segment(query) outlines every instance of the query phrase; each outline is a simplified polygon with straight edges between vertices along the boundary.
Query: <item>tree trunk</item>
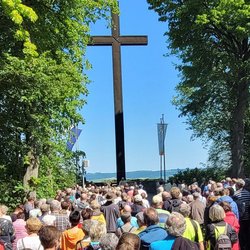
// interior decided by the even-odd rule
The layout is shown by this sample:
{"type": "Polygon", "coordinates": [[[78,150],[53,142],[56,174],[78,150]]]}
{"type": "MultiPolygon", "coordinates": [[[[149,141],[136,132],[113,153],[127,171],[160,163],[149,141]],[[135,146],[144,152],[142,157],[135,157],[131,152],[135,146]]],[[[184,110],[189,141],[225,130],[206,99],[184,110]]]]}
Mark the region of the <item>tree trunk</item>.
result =
{"type": "Polygon", "coordinates": [[[237,87],[237,102],[235,107],[233,111],[231,127],[231,148],[232,166],[231,173],[232,177],[244,177],[244,148],[245,126],[244,122],[245,116],[248,106],[249,88],[249,84],[246,83],[242,81],[241,80],[237,87]]]}
{"type": "Polygon", "coordinates": [[[30,162],[26,170],[26,172],[23,178],[23,184],[25,188],[25,189],[29,188],[29,181],[31,178],[32,177],[38,178],[39,161],[37,156],[36,156],[32,150],[30,150],[28,154],[28,155],[30,162]]]}

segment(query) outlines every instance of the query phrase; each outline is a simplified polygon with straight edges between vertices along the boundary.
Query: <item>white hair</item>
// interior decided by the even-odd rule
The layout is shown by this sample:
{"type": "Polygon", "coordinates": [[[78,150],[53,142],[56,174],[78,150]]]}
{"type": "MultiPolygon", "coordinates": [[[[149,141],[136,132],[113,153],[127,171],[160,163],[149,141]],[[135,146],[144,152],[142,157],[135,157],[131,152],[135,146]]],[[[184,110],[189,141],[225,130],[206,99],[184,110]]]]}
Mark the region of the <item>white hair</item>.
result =
{"type": "Polygon", "coordinates": [[[56,220],[56,217],[53,215],[45,215],[42,220],[42,223],[47,226],[53,226],[56,220]]]}

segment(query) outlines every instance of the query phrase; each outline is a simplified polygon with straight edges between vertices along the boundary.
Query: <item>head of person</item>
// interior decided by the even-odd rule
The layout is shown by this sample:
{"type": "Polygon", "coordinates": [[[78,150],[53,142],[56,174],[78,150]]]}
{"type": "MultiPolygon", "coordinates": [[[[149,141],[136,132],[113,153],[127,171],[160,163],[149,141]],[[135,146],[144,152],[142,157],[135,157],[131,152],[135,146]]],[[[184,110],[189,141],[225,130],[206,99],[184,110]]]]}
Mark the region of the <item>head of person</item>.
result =
{"type": "Polygon", "coordinates": [[[99,210],[101,206],[100,205],[97,200],[94,200],[90,202],[90,206],[92,210],[99,210]]]}
{"type": "Polygon", "coordinates": [[[43,214],[47,214],[50,210],[50,205],[49,205],[45,203],[46,204],[41,204],[40,209],[42,213],[43,214]]]}
{"type": "Polygon", "coordinates": [[[140,205],[142,205],[142,196],[140,194],[136,194],[133,198],[134,198],[134,203],[140,205]]]}
{"type": "Polygon", "coordinates": [[[55,250],[59,249],[60,244],[60,240],[61,234],[59,230],[54,226],[50,226],[52,225],[48,226],[44,226],[40,229],[39,234],[39,238],[41,242],[41,244],[45,250],[48,249],[55,249],[55,250]]]}
{"type": "Polygon", "coordinates": [[[74,210],[74,211],[70,213],[69,217],[69,221],[70,221],[72,227],[77,226],[79,224],[80,220],[80,212],[76,210],[74,210]]]}
{"type": "Polygon", "coordinates": [[[123,212],[127,212],[131,213],[132,211],[132,209],[130,205],[126,204],[125,204],[123,208],[123,212]]]}
{"type": "Polygon", "coordinates": [[[231,197],[234,196],[234,189],[232,187],[228,187],[226,188],[225,189],[225,194],[231,197]]]}
{"type": "Polygon", "coordinates": [[[148,226],[155,225],[159,223],[159,219],[157,211],[154,208],[150,207],[151,208],[147,208],[144,212],[143,214],[145,223],[148,226]]]}
{"type": "Polygon", "coordinates": [[[92,227],[93,221],[90,219],[86,219],[88,220],[84,220],[82,224],[82,229],[85,235],[85,236],[89,236],[91,225],[92,227]]]}
{"type": "Polygon", "coordinates": [[[131,249],[135,250],[139,250],[140,248],[140,239],[138,235],[131,233],[123,233],[118,242],[118,244],[116,248],[116,250],[131,250],[131,249]]]}
{"type": "Polygon", "coordinates": [[[194,192],[193,195],[194,200],[198,200],[200,196],[201,195],[197,192],[194,192]]]}
{"type": "Polygon", "coordinates": [[[183,202],[180,206],[179,211],[179,213],[183,215],[186,219],[187,216],[188,218],[191,212],[191,208],[188,204],[184,203],[183,202]]]}
{"type": "Polygon", "coordinates": [[[100,246],[102,250],[115,250],[117,246],[119,239],[114,233],[108,233],[103,235],[102,235],[99,241],[100,246]]]}
{"type": "Polygon", "coordinates": [[[61,210],[61,203],[57,200],[52,200],[50,204],[50,208],[52,213],[55,212],[57,212],[61,210]]]}
{"type": "Polygon", "coordinates": [[[124,224],[129,223],[131,220],[131,213],[129,212],[122,212],[121,215],[121,219],[124,224]]]}
{"type": "Polygon", "coordinates": [[[185,219],[183,215],[177,212],[172,212],[169,216],[166,222],[166,228],[169,234],[170,234],[177,237],[180,236],[182,236],[186,228],[186,223],[185,219]]]}
{"type": "Polygon", "coordinates": [[[81,212],[82,219],[84,220],[91,219],[91,218],[93,214],[93,210],[89,208],[83,208],[81,212]]]}
{"type": "Polygon", "coordinates": [[[62,201],[61,204],[61,208],[64,210],[68,210],[70,206],[70,203],[65,201],[62,201]]]}
{"type": "Polygon", "coordinates": [[[244,187],[245,185],[245,181],[242,179],[238,179],[236,183],[236,189],[238,190],[244,187]]]}
{"type": "Polygon", "coordinates": [[[26,227],[25,225],[28,234],[37,234],[41,228],[42,226],[42,224],[39,219],[35,217],[33,217],[29,218],[26,222],[26,227]]]}
{"type": "Polygon", "coordinates": [[[18,219],[20,219],[24,220],[25,219],[25,215],[23,211],[22,211],[18,213],[17,212],[16,217],[18,219]]]}
{"type": "Polygon", "coordinates": [[[225,213],[233,211],[232,210],[232,208],[228,202],[222,201],[224,202],[220,202],[219,205],[223,208],[225,213]]]}
{"type": "Polygon", "coordinates": [[[210,218],[212,222],[218,222],[223,221],[225,217],[225,213],[223,208],[219,205],[216,204],[212,206],[209,210],[209,218],[210,218]]]}
{"type": "Polygon", "coordinates": [[[187,202],[188,203],[189,203],[193,202],[194,198],[192,194],[188,194],[190,195],[187,195],[187,200],[186,198],[187,202]]]}
{"type": "Polygon", "coordinates": [[[161,186],[160,185],[157,189],[157,194],[162,194],[164,190],[165,189],[161,186]]]}
{"type": "Polygon", "coordinates": [[[141,227],[145,225],[144,214],[143,212],[138,212],[140,213],[137,213],[135,217],[136,217],[138,225],[140,226],[138,227],[141,227]]]}
{"type": "Polygon", "coordinates": [[[53,215],[48,214],[46,215],[42,218],[42,223],[45,225],[51,226],[55,225],[56,217],[53,215]]]}
{"type": "Polygon", "coordinates": [[[152,207],[156,208],[160,208],[161,209],[163,205],[163,201],[161,196],[157,195],[155,195],[154,197],[153,195],[152,202],[152,207]]]}
{"type": "Polygon", "coordinates": [[[98,221],[91,221],[93,222],[90,228],[89,235],[91,239],[91,241],[98,241],[99,243],[100,238],[107,233],[106,225],[105,224],[98,221]]]}
{"type": "Polygon", "coordinates": [[[170,196],[171,194],[172,199],[179,199],[181,192],[179,188],[177,187],[172,187],[170,191],[170,196]]]}
{"type": "Polygon", "coordinates": [[[0,214],[5,215],[6,215],[8,211],[8,207],[4,205],[0,205],[0,214]]]}

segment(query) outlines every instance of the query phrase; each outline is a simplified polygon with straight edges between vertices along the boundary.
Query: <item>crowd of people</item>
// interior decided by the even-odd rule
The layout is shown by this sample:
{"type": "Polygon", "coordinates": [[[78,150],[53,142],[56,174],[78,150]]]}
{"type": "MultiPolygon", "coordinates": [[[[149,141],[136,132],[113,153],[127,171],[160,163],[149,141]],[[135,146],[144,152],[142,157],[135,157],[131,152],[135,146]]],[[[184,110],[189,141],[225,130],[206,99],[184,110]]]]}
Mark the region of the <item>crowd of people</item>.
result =
{"type": "Polygon", "coordinates": [[[159,185],[154,195],[152,190],[145,190],[141,184],[123,182],[118,186],[113,187],[109,186],[100,187],[93,185],[83,188],[79,186],[58,191],[53,199],[36,199],[35,195],[30,194],[24,204],[19,204],[12,213],[8,213],[8,209],[4,204],[0,205],[0,249],[19,250],[29,249],[36,250],[88,250],[92,249],[113,250],[142,250],[146,249],[157,250],[165,249],[182,250],[198,249],[203,250],[231,249],[236,250],[250,250],[250,179],[235,179],[227,178],[218,182],[202,179],[201,184],[194,180],[189,186],[183,182],[178,185],[174,184],[170,189],[164,185],[159,185]]]}

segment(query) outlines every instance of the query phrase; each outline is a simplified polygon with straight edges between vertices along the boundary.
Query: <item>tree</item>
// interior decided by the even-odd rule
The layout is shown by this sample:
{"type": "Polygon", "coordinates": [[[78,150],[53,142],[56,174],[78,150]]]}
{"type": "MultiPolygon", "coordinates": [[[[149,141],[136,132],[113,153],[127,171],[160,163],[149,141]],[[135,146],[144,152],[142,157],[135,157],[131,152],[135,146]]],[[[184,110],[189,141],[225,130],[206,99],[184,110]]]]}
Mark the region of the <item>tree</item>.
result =
{"type": "MultiPolygon", "coordinates": [[[[70,126],[84,121],[79,112],[85,103],[85,98],[88,93],[87,88],[88,80],[85,72],[90,66],[84,56],[86,47],[89,41],[89,24],[100,18],[109,19],[110,8],[117,12],[117,0],[111,0],[90,1],[84,0],[57,0],[53,1],[47,0],[3,0],[0,4],[0,114],[0,165],[1,169],[0,176],[1,180],[8,182],[10,178],[17,181],[23,180],[24,185],[28,188],[36,188],[42,185],[51,188],[50,194],[56,189],[65,185],[72,185],[72,174],[77,174],[72,169],[72,153],[66,150],[66,143],[70,126]]],[[[46,194],[45,189],[41,193],[46,194]]]]}
{"type": "Polygon", "coordinates": [[[182,78],[177,87],[178,96],[174,100],[182,115],[187,117],[187,122],[194,131],[194,135],[209,139],[227,144],[225,148],[230,148],[232,169],[231,174],[236,177],[244,176],[244,158],[248,157],[245,151],[246,135],[245,131],[246,125],[248,119],[247,115],[249,111],[249,81],[250,65],[249,60],[250,56],[249,37],[250,28],[249,24],[250,6],[249,1],[239,0],[184,1],[170,0],[161,1],[147,0],[150,5],[150,9],[154,9],[160,16],[159,20],[168,22],[168,30],[166,33],[169,38],[169,46],[173,54],[177,54],[183,63],[177,67],[181,73],[182,78]]]}

